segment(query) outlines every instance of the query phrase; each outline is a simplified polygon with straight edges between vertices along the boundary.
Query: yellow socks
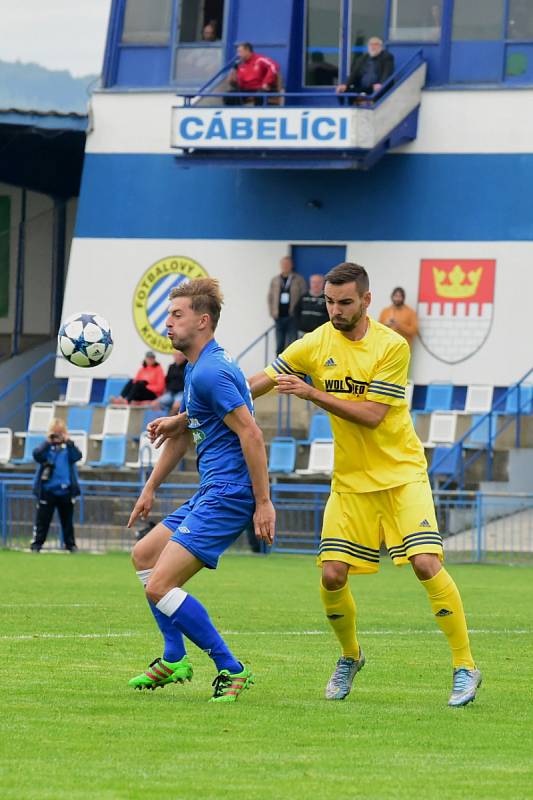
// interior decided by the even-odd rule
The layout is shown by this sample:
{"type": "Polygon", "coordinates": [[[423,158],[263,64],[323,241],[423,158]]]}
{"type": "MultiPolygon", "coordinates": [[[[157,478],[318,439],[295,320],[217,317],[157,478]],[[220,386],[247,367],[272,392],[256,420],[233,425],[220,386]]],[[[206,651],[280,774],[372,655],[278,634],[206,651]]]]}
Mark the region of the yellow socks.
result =
{"type": "Polygon", "coordinates": [[[359,655],[359,647],[356,635],[356,607],[348,582],[341,589],[332,591],[325,589],[321,582],[320,590],[322,602],[329,622],[341,644],[343,656],[358,659],[359,655]]]}
{"type": "Polygon", "coordinates": [[[460,595],[455,582],[443,567],[433,578],[421,582],[428,594],[432,610],[438,625],[446,636],[452,652],[453,668],[464,667],[474,670],[475,666],[470,649],[466,620],[460,595]]]}

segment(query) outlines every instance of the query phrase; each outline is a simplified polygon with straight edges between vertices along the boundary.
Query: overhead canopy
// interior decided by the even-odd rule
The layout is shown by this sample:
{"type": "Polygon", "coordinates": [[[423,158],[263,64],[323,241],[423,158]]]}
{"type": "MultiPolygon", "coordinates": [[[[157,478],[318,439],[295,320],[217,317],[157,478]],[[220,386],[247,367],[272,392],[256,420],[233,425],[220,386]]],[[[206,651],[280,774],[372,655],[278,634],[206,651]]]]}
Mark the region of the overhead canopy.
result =
{"type": "Polygon", "coordinates": [[[0,183],[5,183],[62,198],[68,198],[79,194],[88,116],[75,113],[46,112],[12,109],[0,110],[0,183]]]}

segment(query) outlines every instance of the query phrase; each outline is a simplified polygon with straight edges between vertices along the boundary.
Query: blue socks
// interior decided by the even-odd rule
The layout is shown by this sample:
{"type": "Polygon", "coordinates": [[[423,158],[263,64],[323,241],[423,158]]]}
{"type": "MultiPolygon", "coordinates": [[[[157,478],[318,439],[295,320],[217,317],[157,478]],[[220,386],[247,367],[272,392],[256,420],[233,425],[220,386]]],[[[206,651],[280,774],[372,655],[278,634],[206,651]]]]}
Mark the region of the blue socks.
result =
{"type": "MultiPolygon", "coordinates": [[[[155,604],[148,600],[148,603],[157,624],[164,640],[164,647],[163,660],[174,663],[180,660],[186,654],[186,650],[183,637],[179,631],[165,614],[158,610],[155,604]]],[[[137,574],[143,586],[146,586],[151,569],[137,571],[137,574]]]]}
{"type": "Polygon", "coordinates": [[[212,658],[216,665],[218,671],[227,670],[233,674],[242,672],[243,666],[233,655],[221,636],[212,623],[206,610],[198,600],[180,588],[173,588],[156,604],[156,610],[167,618],[170,623],[195,644],[212,658]]]}

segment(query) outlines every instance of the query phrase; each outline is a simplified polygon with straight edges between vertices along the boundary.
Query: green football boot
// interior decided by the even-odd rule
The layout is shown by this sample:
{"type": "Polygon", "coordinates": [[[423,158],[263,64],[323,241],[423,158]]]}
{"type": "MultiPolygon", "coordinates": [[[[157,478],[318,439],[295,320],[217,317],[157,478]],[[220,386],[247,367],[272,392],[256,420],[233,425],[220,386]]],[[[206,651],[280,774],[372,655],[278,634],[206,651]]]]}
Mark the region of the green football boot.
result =
{"type": "Polygon", "coordinates": [[[235,702],[243,690],[249,688],[250,685],[254,683],[254,677],[251,671],[244,666],[241,672],[232,674],[227,670],[222,670],[213,681],[214,693],[208,702],[235,702]]]}
{"type": "Polygon", "coordinates": [[[186,654],[177,662],[169,662],[159,658],[153,661],[145,671],[130,680],[128,685],[136,689],[155,689],[170,683],[184,683],[185,680],[191,681],[193,674],[193,670],[186,654]]]}

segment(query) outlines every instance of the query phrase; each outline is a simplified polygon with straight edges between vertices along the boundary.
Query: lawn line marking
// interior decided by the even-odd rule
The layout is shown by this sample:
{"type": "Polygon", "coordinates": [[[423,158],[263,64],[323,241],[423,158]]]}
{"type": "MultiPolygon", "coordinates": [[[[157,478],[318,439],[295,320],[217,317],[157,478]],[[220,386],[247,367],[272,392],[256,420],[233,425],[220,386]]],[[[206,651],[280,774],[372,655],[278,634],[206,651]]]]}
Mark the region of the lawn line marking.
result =
{"type": "Polygon", "coordinates": [[[66,634],[42,633],[18,635],[4,635],[0,636],[0,640],[27,640],[50,639],[67,639],[72,638],[87,639],[110,638],[127,638],[140,636],[143,634],[136,632],[125,632],[121,633],[106,633],[66,634]]]}

